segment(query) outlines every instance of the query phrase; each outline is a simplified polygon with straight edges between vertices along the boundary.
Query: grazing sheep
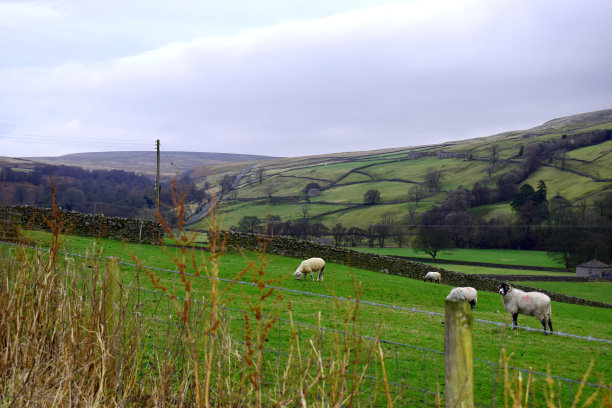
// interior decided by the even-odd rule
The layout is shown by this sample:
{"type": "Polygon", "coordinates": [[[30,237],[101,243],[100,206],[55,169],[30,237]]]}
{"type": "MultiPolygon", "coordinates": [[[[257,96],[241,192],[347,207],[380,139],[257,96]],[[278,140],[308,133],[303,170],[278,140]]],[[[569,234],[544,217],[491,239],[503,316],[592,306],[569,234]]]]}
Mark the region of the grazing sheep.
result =
{"type": "Polygon", "coordinates": [[[477,303],[477,291],[472,287],[457,287],[452,289],[446,299],[453,301],[468,301],[471,306],[471,310],[473,310],[477,303]]]}
{"type": "Polygon", "coordinates": [[[544,334],[548,334],[546,326],[548,324],[551,335],[553,332],[551,317],[552,313],[551,308],[551,302],[548,296],[539,292],[525,292],[519,289],[514,288],[511,284],[505,283],[499,284],[499,293],[501,294],[504,307],[512,316],[513,320],[512,329],[517,329],[517,318],[519,313],[531,316],[534,316],[540,320],[543,326],[544,334]]]}
{"type": "Polygon", "coordinates": [[[440,283],[441,279],[441,275],[439,272],[431,271],[430,270],[424,277],[424,282],[428,281],[428,280],[432,282],[440,283]]]}
{"type": "Polygon", "coordinates": [[[312,281],[314,281],[314,272],[318,270],[318,276],[317,281],[324,281],[323,274],[325,265],[325,261],[321,258],[311,258],[306,260],[302,261],[300,265],[294,273],[294,275],[299,281],[305,275],[310,273],[312,277],[312,281]]]}

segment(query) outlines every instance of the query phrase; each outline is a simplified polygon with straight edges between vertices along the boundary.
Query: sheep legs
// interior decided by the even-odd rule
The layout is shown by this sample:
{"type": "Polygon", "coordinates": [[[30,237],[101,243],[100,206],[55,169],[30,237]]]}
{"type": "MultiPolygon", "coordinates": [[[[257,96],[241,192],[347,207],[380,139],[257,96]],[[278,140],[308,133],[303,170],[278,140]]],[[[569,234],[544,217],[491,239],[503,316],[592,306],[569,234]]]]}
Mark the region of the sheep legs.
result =
{"type": "Polygon", "coordinates": [[[324,266],[319,270],[318,275],[317,281],[323,281],[324,279],[323,274],[324,270],[324,266]]]}
{"type": "Polygon", "coordinates": [[[518,314],[519,313],[516,313],[512,315],[513,322],[512,323],[512,330],[517,330],[518,326],[517,322],[518,314]]]}
{"type": "Polygon", "coordinates": [[[473,311],[476,304],[477,303],[473,300],[469,302],[471,306],[471,310],[473,311]]]}
{"type": "MultiPolygon", "coordinates": [[[[546,323],[546,319],[545,319],[541,321],[541,322],[543,326],[544,333],[545,335],[549,333],[547,333],[546,323]]],[[[551,320],[548,320],[548,325],[550,329],[550,334],[552,334],[553,333],[552,322],[551,320]]]]}

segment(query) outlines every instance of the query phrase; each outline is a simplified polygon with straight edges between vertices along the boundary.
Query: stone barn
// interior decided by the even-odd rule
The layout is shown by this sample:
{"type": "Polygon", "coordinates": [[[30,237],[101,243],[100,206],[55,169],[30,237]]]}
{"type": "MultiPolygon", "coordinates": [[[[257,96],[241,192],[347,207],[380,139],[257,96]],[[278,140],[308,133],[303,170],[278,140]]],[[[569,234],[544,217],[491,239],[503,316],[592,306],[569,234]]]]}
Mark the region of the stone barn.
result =
{"type": "Polygon", "coordinates": [[[612,266],[604,263],[597,260],[592,260],[585,263],[581,264],[576,267],[576,276],[580,276],[598,278],[612,278],[612,266]]]}

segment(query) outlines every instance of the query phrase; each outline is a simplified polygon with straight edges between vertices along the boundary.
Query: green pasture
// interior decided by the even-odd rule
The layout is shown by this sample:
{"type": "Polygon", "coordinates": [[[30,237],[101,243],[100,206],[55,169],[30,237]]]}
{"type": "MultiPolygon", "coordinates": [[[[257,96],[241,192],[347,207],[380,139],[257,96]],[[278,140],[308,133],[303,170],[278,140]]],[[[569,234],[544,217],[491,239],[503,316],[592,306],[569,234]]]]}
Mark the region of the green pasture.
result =
{"type": "Polygon", "coordinates": [[[264,221],[269,216],[273,215],[281,217],[283,221],[294,220],[298,220],[303,218],[303,208],[305,205],[308,209],[310,217],[344,207],[344,205],[338,205],[307,203],[303,202],[292,204],[270,204],[262,200],[257,203],[234,201],[223,202],[219,215],[222,229],[227,229],[233,225],[237,225],[241,218],[245,216],[256,216],[264,221]]]}
{"type": "Polygon", "coordinates": [[[555,168],[547,167],[542,167],[537,170],[524,181],[535,188],[540,180],[544,181],[546,185],[549,197],[556,195],[561,195],[570,200],[577,200],[606,187],[611,185],[612,183],[608,182],[596,182],[589,178],[555,168]]]}
{"type": "MultiPolygon", "coordinates": [[[[442,284],[437,285],[407,278],[367,271],[332,263],[327,264],[324,282],[298,281],[291,275],[301,260],[286,257],[247,252],[224,253],[219,260],[218,277],[254,283],[263,278],[268,285],[300,291],[296,293],[279,289],[263,306],[264,314],[277,314],[282,319],[287,319],[290,306],[295,321],[317,326],[318,315],[324,327],[345,331],[350,329],[345,318],[347,310],[355,305],[352,301],[316,297],[317,294],[360,300],[358,328],[363,335],[380,337],[385,340],[440,351],[444,350],[444,316],[407,311],[400,308],[413,308],[428,312],[444,313],[444,300],[451,287],[442,284]],[[367,304],[363,302],[397,306],[392,308],[367,304]]],[[[538,332],[512,331],[506,328],[479,322],[474,323],[474,352],[477,359],[497,362],[501,348],[513,354],[512,365],[552,374],[580,380],[592,358],[596,365],[590,380],[595,382],[612,377],[612,366],[608,364],[611,348],[609,344],[557,336],[546,336],[538,332]]],[[[168,295],[184,297],[184,286],[179,275],[164,270],[175,271],[180,263],[186,263],[188,273],[195,273],[194,264],[204,277],[214,269],[210,253],[203,251],[187,251],[183,260],[179,249],[126,243],[109,240],[96,240],[79,237],[63,237],[62,250],[73,253],[94,253],[98,257],[119,256],[125,263],[132,263],[137,253],[141,263],[160,269],[141,270],[138,279],[143,289],[154,290],[149,273],[165,287],[168,295]]],[[[612,339],[611,310],[552,302],[555,330],[583,336],[612,339]]],[[[230,291],[228,282],[220,282],[222,304],[227,308],[245,309],[259,298],[259,288],[235,283],[230,291]]],[[[480,291],[474,318],[509,324],[510,318],[503,307],[498,293],[480,291]]],[[[175,318],[172,311],[181,308],[180,299],[157,302],[149,292],[142,292],[141,312],[148,316],[160,314],[159,318],[175,318]]],[[[192,297],[206,302],[209,296],[210,280],[203,277],[186,276],[193,286],[192,297]]],[[[394,375],[394,365],[409,358],[406,347],[386,349],[389,375],[394,375]]],[[[443,384],[443,355],[428,361],[429,380],[443,384]]],[[[135,288],[137,267],[123,264],[120,269],[124,288],[135,288]]],[[[289,330],[284,322],[271,330],[271,341],[278,336],[279,346],[288,342],[289,330]]],[[[163,326],[155,327],[148,341],[162,343],[167,334],[163,326]]],[[[519,325],[540,328],[540,323],[533,317],[520,316],[519,325]]],[[[491,374],[490,369],[475,372],[475,384],[488,381],[491,374]]],[[[30,236],[42,243],[49,240],[49,234],[37,233],[30,236]]],[[[240,335],[240,313],[230,328],[240,335]]],[[[422,371],[412,371],[416,382],[422,375],[422,371]]],[[[413,362],[407,367],[417,370],[418,365],[413,362]]]]}
{"type": "Polygon", "coordinates": [[[272,197],[300,196],[302,193],[303,188],[312,180],[299,179],[287,177],[273,176],[274,177],[266,178],[261,184],[257,181],[252,181],[251,186],[247,188],[242,187],[237,190],[239,198],[267,198],[269,195],[269,188],[272,187],[272,197]]]}
{"type": "Polygon", "coordinates": [[[509,204],[507,203],[502,203],[498,204],[494,204],[486,205],[475,207],[470,210],[476,217],[482,218],[486,220],[489,220],[500,217],[514,217],[514,214],[509,204]]]}
{"type": "MultiPolygon", "coordinates": [[[[610,140],[597,145],[589,146],[574,150],[568,152],[567,156],[572,159],[576,159],[590,162],[595,160],[599,157],[603,155],[612,151],[612,140],[610,140]]],[[[607,160],[611,160],[607,156],[606,157],[607,160]]]]}
{"type": "Polygon", "coordinates": [[[372,178],[368,175],[361,172],[353,172],[339,181],[339,184],[343,184],[359,182],[371,182],[372,178]]]}
{"type": "Polygon", "coordinates": [[[382,179],[387,179],[391,178],[398,179],[402,179],[417,182],[423,182],[425,175],[429,169],[438,169],[438,166],[444,162],[434,157],[419,157],[421,158],[412,159],[396,162],[395,161],[383,163],[364,169],[364,171],[370,174],[375,178],[382,179]]]}
{"type": "Polygon", "coordinates": [[[566,168],[585,174],[598,179],[605,179],[612,180],[612,154],[610,154],[608,160],[602,159],[587,163],[570,161],[566,164],[566,168]]]}
{"type": "MultiPolygon", "coordinates": [[[[451,251],[446,251],[439,254],[437,259],[440,264],[446,261],[463,261],[510,265],[530,266],[564,268],[563,264],[554,261],[548,257],[546,251],[532,251],[499,249],[454,249],[451,251]]],[[[426,254],[411,248],[369,248],[360,247],[351,249],[372,253],[386,255],[394,255],[412,257],[418,257],[429,258],[426,254]]]]}
{"type": "Polygon", "coordinates": [[[322,201],[351,204],[364,202],[364,194],[368,191],[373,189],[379,191],[381,203],[386,203],[396,201],[399,199],[405,201],[409,190],[413,185],[409,183],[385,181],[380,182],[375,182],[336,186],[325,190],[316,199],[322,201]]]}
{"type": "Polygon", "coordinates": [[[523,282],[515,282],[518,284],[534,287],[565,294],[589,300],[612,304],[612,282],[608,281],[602,282],[549,282],[525,281],[523,282]]]}
{"type": "Polygon", "coordinates": [[[459,272],[469,274],[486,274],[509,275],[529,275],[552,276],[575,276],[575,272],[561,272],[543,271],[535,270],[515,269],[488,267],[465,265],[460,265],[449,263],[442,263],[422,262],[431,266],[445,269],[451,271],[459,272]]]}
{"type": "MultiPolygon", "coordinates": [[[[314,220],[322,222],[331,229],[335,224],[340,223],[347,228],[354,227],[365,229],[370,225],[379,222],[384,214],[389,214],[395,217],[396,223],[406,223],[405,219],[408,215],[408,210],[414,204],[403,202],[395,204],[383,204],[368,206],[361,206],[352,208],[346,211],[338,212],[332,214],[319,216],[314,220]]],[[[421,211],[425,211],[428,206],[421,204],[419,208],[424,208],[416,214],[414,223],[418,223],[418,218],[421,211]]]]}
{"type": "Polygon", "coordinates": [[[327,163],[323,157],[321,162],[317,166],[301,169],[294,169],[286,172],[285,174],[294,176],[314,178],[326,180],[333,182],[345,174],[352,170],[372,163],[371,160],[358,159],[340,163],[327,163]]]}

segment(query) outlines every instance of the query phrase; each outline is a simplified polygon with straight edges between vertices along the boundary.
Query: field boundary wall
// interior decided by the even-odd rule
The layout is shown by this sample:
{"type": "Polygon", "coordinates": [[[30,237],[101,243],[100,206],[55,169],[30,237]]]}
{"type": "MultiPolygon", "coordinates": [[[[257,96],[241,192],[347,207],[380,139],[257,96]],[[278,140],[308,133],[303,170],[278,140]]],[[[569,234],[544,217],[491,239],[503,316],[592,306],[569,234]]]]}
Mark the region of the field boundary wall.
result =
{"type": "MultiPolygon", "coordinates": [[[[329,262],[337,263],[357,268],[388,274],[408,277],[414,279],[421,279],[429,271],[439,271],[442,275],[442,284],[454,286],[471,286],[478,290],[493,292],[498,292],[498,287],[501,281],[493,278],[450,271],[397,257],[360,252],[343,248],[318,244],[312,242],[282,237],[267,236],[249,233],[229,231],[221,231],[218,236],[228,250],[251,250],[304,259],[312,257],[320,257],[329,262]]],[[[612,308],[610,304],[602,303],[521,285],[514,285],[520,289],[545,293],[554,301],[595,307],[612,308]]],[[[503,280],[508,281],[508,277],[504,276],[503,280]]]]}
{"type": "Polygon", "coordinates": [[[492,279],[512,281],[533,281],[556,282],[580,282],[582,283],[587,282],[608,281],[612,281],[612,279],[608,278],[603,278],[580,276],[561,276],[539,275],[513,275],[491,274],[480,274],[480,276],[484,276],[492,279]]]}
{"type": "MultiPolygon", "coordinates": [[[[63,228],[62,233],[80,236],[88,236],[154,244],[158,244],[164,235],[164,230],[159,222],[144,219],[117,217],[107,217],[103,215],[81,213],[74,211],[59,209],[58,216],[63,228]]],[[[49,208],[39,208],[31,206],[0,206],[0,220],[6,223],[16,224],[25,229],[50,231],[48,220],[53,219],[53,210],[49,208]]]]}
{"type": "MultiPolygon", "coordinates": [[[[540,271],[553,272],[566,273],[570,270],[563,268],[547,267],[535,266],[513,265],[466,261],[455,260],[449,261],[451,260],[440,259],[436,263],[447,265],[464,265],[469,266],[490,267],[508,269],[521,270],[540,271]]],[[[431,262],[431,258],[417,257],[409,257],[394,255],[393,256],[407,259],[418,262],[431,262]]]]}

